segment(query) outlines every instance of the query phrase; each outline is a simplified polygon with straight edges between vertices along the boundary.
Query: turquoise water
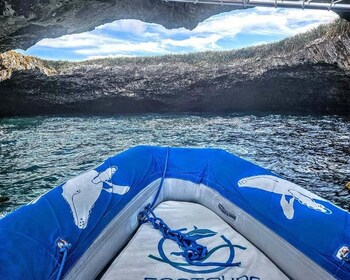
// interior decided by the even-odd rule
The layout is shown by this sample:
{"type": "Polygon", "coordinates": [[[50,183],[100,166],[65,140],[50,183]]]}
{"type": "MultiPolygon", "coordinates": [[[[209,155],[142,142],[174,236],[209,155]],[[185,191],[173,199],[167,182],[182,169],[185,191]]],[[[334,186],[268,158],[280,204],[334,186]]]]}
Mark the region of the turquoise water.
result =
{"type": "Polygon", "coordinates": [[[231,114],[220,115],[180,114],[178,115],[138,115],[107,117],[56,117],[10,118],[0,120],[0,195],[11,198],[8,202],[0,203],[0,215],[10,212],[73,176],[96,165],[106,158],[130,147],[142,144],[170,146],[199,147],[219,147],[271,170],[350,211],[350,190],[345,188],[346,182],[350,181],[350,119],[333,116],[294,116],[231,114]]]}

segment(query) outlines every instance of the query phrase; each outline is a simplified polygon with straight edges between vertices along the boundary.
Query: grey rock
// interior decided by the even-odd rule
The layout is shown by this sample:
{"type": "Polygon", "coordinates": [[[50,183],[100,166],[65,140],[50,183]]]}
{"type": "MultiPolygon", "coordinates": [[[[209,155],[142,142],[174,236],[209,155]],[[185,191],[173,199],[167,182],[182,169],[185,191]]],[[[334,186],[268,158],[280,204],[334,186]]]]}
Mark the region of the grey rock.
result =
{"type": "Polygon", "coordinates": [[[161,24],[167,28],[185,27],[189,29],[195,28],[199,23],[212,15],[234,9],[232,7],[213,5],[199,5],[179,3],[171,3],[155,0],[53,0],[27,0],[23,1],[13,0],[0,0],[0,53],[10,50],[17,49],[27,49],[43,38],[53,38],[68,34],[79,33],[92,30],[97,26],[120,19],[138,19],[143,21],[161,24]]]}
{"type": "MultiPolygon", "coordinates": [[[[33,45],[37,42],[44,38],[53,38],[68,34],[79,33],[92,30],[97,26],[120,19],[138,19],[147,22],[157,23],[169,28],[184,27],[190,29],[195,28],[198,23],[213,15],[227,11],[240,8],[231,6],[210,5],[183,3],[166,2],[158,0],[49,0],[27,0],[23,1],[13,0],[0,0],[0,53],[10,50],[17,49],[26,49],[33,45]]],[[[341,13],[340,16],[346,19],[350,20],[350,13],[341,13]]],[[[317,1],[329,3],[332,0],[319,0],[317,1]]],[[[350,3],[350,0],[343,0],[342,3],[350,3]]]]}

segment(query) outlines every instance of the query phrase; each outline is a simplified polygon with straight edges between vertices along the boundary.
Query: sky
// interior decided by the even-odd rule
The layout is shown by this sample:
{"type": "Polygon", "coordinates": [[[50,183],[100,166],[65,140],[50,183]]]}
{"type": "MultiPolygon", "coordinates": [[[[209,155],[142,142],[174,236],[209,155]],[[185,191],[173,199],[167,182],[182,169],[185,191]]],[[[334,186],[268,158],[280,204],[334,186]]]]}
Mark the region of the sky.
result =
{"type": "Polygon", "coordinates": [[[59,60],[69,60],[73,61],[109,57],[115,57],[152,56],[178,53],[179,54],[212,50],[212,51],[238,49],[245,47],[274,42],[312,29],[321,24],[329,23],[339,17],[331,11],[303,10],[299,9],[265,8],[260,7],[243,10],[237,10],[212,16],[200,24],[192,31],[182,28],[168,30],[159,24],[147,23],[137,20],[119,20],[96,27],[93,31],[78,34],[68,35],[53,39],[43,39],[26,51],[18,50],[22,53],[46,59],[59,60]]]}

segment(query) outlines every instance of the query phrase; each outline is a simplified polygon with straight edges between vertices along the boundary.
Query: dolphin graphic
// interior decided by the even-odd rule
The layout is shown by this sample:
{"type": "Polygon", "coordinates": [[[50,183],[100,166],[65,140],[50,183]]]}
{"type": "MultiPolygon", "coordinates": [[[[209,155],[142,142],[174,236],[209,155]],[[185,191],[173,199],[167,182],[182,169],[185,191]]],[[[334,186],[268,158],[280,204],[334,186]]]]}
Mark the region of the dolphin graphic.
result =
{"type": "Polygon", "coordinates": [[[208,229],[199,229],[195,226],[194,225],[194,229],[186,234],[195,240],[199,240],[199,239],[211,237],[216,235],[217,233],[208,229]]]}
{"type": "Polygon", "coordinates": [[[112,177],[117,170],[117,166],[112,166],[101,172],[97,172],[96,170],[91,170],[67,181],[62,187],[63,190],[62,195],[69,205],[73,215],[74,221],[78,228],[82,229],[86,228],[91,211],[95,203],[103,190],[113,194],[123,195],[129,191],[130,187],[115,185],[111,182],[112,177]]]}
{"type": "Polygon", "coordinates": [[[269,175],[261,175],[257,176],[253,176],[244,178],[238,181],[238,186],[241,187],[254,188],[273,193],[280,194],[281,196],[280,204],[282,208],[283,212],[287,219],[293,219],[294,215],[294,201],[298,201],[301,205],[306,206],[311,209],[326,214],[331,214],[332,212],[327,208],[323,205],[315,201],[315,199],[322,201],[326,201],[326,200],[306,190],[295,184],[288,181],[275,176],[269,175]],[[286,196],[291,196],[291,198],[288,202],[286,196]]]}

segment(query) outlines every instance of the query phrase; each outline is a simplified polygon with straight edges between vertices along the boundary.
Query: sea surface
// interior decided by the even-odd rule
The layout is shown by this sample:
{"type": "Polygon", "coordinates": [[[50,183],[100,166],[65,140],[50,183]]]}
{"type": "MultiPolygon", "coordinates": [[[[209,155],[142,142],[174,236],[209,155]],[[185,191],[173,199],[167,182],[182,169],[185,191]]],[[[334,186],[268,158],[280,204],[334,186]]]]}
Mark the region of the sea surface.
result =
{"type": "Polygon", "coordinates": [[[16,208],[29,202],[67,179],[95,166],[108,157],[131,147],[141,144],[182,147],[214,147],[224,149],[273,171],[344,208],[350,211],[350,190],[344,186],[350,181],[350,119],[336,116],[287,116],[272,114],[167,114],[163,115],[149,114],[106,117],[44,117],[0,119],[0,195],[10,197],[9,201],[0,204],[0,216],[5,215],[16,208]]]}

